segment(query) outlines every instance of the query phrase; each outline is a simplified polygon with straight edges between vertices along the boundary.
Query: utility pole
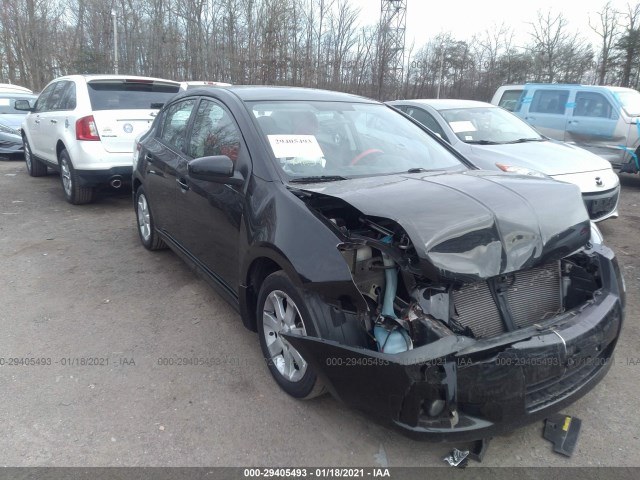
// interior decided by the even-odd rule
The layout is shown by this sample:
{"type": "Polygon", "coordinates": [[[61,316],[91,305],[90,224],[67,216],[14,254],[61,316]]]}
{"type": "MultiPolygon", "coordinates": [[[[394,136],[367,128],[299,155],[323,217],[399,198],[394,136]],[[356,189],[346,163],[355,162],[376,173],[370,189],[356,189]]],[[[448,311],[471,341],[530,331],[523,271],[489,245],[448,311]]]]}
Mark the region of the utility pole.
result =
{"type": "Polygon", "coordinates": [[[118,72],[118,45],[117,22],[117,18],[115,10],[111,10],[111,14],[113,22],[114,46],[114,72],[117,76],[118,72]]]}
{"type": "Polygon", "coordinates": [[[381,80],[379,95],[382,101],[384,96],[383,87],[394,97],[398,96],[403,83],[406,19],[407,0],[381,0],[381,19],[380,17],[382,55],[383,55],[381,66],[383,70],[380,75],[381,80]]]}

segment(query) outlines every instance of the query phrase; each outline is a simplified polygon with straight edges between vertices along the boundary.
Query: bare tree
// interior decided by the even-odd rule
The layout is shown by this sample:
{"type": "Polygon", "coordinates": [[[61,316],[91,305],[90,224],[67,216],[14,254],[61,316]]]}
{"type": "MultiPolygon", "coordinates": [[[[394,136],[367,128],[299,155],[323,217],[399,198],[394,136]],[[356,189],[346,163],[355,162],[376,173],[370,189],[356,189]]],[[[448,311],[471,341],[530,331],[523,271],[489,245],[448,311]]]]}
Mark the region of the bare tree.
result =
{"type": "Polygon", "coordinates": [[[611,58],[611,54],[614,46],[620,34],[618,19],[619,14],[613,7],[610,0],[604,6],[597,14],[597,18],[593,23],[589,18],[589,26],[600,38],[600,48],[598,74],[598,79],[597,81],[599,85],[604,85],[611,58]]]}

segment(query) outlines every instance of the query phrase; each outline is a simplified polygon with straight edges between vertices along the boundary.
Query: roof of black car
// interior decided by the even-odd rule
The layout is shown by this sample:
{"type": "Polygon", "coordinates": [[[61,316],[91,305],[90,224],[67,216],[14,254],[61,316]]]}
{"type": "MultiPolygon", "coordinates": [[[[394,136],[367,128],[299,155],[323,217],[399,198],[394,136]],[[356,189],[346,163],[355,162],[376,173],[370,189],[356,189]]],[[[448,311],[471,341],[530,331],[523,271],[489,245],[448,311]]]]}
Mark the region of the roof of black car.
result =
{"type": "Polygon", "coordinates": [[[354,95],[338,92],[316,89],[296,87],[276,86],[246,86],[232,85],[234,86],[214,87],[204,87],[190,90],[189,93],[192,94],[204,90],[208,90],[212,88],[229,90],[239,97],[242,101],[277,101],[290,100],[313,101],[324,101],[370,103],[379,103],[374,100],[354,95]]]}

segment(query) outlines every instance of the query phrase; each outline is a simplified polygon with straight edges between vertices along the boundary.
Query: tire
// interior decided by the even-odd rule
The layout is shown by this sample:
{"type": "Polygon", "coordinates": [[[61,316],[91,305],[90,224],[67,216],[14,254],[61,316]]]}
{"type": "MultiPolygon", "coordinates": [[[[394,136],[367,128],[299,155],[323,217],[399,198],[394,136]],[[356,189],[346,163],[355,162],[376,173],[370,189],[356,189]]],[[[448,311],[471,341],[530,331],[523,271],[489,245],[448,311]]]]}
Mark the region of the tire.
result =
{"type": "Polygon", "coordinates": [[[24,143],[24,156],[27,169],[30,176],[35,177],[41,177],[47,175],[47,166],[33,156],[28,139],[27,141],[26,136],[23,141],[24,143]]]}
{"type": "Polygon", "coordinates": [[[59,155],[60,173],[60,177],[65,197],[68,202],[75,205],[78,205],[90,203],[93,199],[94,188],[86,187],[80,185],[79,179],[66,150],[62,150],[59,155]]]}
{"type": "Polygon", "coordinates": [[[257,325],[261,349],[271,374],[280,387],[290,396],[300,399],[310,399],[325,393],[325,389],[316,374],[300,355],[279,333],[285,331],[302,335],[317,336],[314,324],[301,294],[284,272],[279,271],[268,276],[264,281],[259,291],[257,306],[257,325]]]}
{"type": "Polygon", "coordinates": [[[139,186],[136,191],[135,195],[136,215],[138,228],[138,232],[142,245],[149,250],[158,250],[167,248],[165,242],[161,239],[156,231],[150,206],[145,193],[143,187],[139,186]]]}

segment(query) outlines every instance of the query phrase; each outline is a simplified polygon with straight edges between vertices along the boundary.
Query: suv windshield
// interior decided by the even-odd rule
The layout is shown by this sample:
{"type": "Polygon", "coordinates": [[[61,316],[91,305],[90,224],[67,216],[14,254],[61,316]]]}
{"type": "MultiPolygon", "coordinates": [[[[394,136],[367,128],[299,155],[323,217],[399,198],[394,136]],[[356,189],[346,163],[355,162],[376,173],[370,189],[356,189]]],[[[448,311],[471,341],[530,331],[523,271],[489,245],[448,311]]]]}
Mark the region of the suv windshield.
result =
{"type": "Polygon", "coordinates": [[[127,81],[123,80],[110,80],[106,81],[92,81],[88,83],[88,91],[93,111],[104,110],[147,109],[158,109],[178,92],[180,87],[176,85],[144,80],[127,81]]]}
{"type": "Polygon", "coordinates": [[[439,111],[457,137],[465,143],[492,144],[510,143],[526,141],[539,141],[544,139],[529,125],[512,114],[498,107],[474,107],[443,110],[439,111]]]}
{"type": "Polygon", "coordinates": [[[29,112],[15,109],[15,100],[25,100],[29,101],[30,105],[33,105],[37,97],[36,95],[22,94],[16,94],[0,93],[0,114],[12,114],[25,115],[29,112]]]}
{"type": "Polygon", "coordinates": [[[444,170],[461,170],[467,168],[456,157],[420,128],[397,112],[383,105],[358,103],[313,101],[281,101],[277,102],[249,102],[249,106],[259,127],[276,157],[278,167],[292,181],[337,180],[345,178],[408,172],[418,172],[444,170]]]}
{"type": "Polygon", "coordinates": [[[615,91],[614,94],[620,101],[624,110],[628,115],[633,116],[640,116],[640,93],[637,91],[626,90],[624,91],[615,91]]]}

